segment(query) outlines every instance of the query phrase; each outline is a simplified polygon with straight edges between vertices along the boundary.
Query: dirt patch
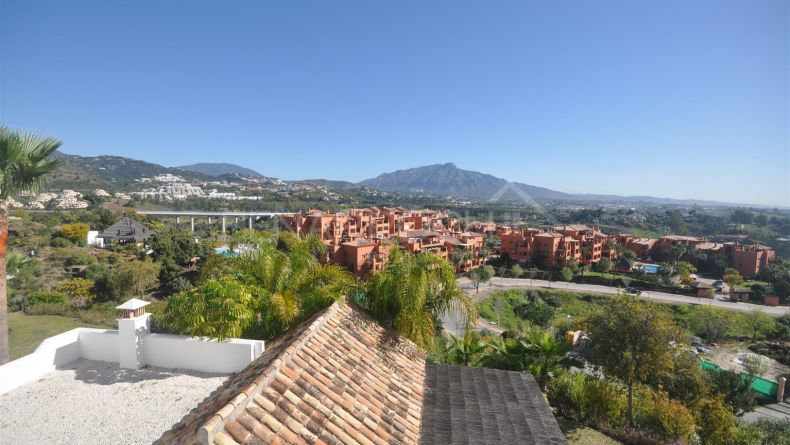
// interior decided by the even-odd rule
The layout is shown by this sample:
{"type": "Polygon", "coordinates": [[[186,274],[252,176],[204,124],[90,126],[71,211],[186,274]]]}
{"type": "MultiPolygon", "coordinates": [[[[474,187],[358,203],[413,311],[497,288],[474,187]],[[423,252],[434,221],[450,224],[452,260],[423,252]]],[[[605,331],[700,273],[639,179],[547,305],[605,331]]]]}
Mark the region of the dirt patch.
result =
{"type": "MultiPolygon", "coordinates": [[[[756,354],[747,348],[751,343],[739,342],[733,342],[731,343],[721,343],[716,346],[711,346],[711,353],[703,355],[705,359],[714,363],[724,369],[737,372],[745,372],[741,363],[743,356],[756,354]]],[[[774,379],[779,375],[790,373],[790,366],[786,366],[771,358],[761,355],[759,356],[768,364],[768,369],[763,377],[770,379],[774,379]]]]}

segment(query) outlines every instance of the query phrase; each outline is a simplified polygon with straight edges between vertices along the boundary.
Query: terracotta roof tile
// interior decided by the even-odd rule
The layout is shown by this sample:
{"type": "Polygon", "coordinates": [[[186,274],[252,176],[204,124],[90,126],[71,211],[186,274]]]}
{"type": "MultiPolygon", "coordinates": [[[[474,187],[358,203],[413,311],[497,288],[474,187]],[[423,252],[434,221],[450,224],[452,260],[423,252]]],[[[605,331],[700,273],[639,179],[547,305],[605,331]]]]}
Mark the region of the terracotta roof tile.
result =
{"type": "MultiPolygon", "coordinates": [[[[413,344],[377,323],[362,310],[352,304],[335,304],[267,346],[265,353],[244,370],[234,376],[157,442],[162,445],[209,444],[230,445],[234,444],[251,445],[263,444],[366,445],[418,444],[426,433],[426,401],[432,413],[445,412],[446,407],[438,407],[433,385],[427,389],[425,355],[413,344]]],[[[490,411],[482,405],[513,398],[507,395],[513,389],[475,384],[474,389],[480,391],[478,404],[466,406],[467,412],[477,407],[479,419],[452,427],[478,430],[464,437],[476,437],[487,429],[498,428],[505,431],[498,435],[491,432],[488,437],[511,437],[515,430],[535,433],[542,424],[530,426],[525,423],[531,414],[555,421],[544,405],[538,407],[549,413],[528,413],[520,417],[514,414],[504,417],[487,418],[490,411]],[[522,425],[511,425],[509,419],[522,425]]],[[[531,395],[521,387],[518,401],[531,410],[536,401],[525,402],[531,395]]],[[[468,395],[460,392],[441,396],[438,400],[447,402],[468,395]]],[[[536,386],[531,376],[519,374],[536,386]]],[[[429,428],[429,437],[440,437],[429,428]]],[[[521,407],[512,406],[514,413],[521,407]]],[[[543,399],[538,390],[536,397],[543,399]]],[[[504,372],[487,370],[495,374],[504,372]]]]}

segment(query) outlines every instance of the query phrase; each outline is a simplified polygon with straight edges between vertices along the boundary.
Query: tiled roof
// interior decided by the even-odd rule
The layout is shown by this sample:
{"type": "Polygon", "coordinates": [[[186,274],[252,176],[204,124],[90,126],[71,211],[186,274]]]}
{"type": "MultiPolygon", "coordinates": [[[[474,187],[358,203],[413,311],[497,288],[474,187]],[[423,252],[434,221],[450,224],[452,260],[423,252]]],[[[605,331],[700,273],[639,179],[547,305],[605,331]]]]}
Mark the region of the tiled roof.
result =
{"type": "Polygon", "coordinates": [[[126,239],[143,240],[155,234],[155,232],[149,228],[128,217],[125,217],[100,233],[97,237],[107,239],[126,239]]]}
{"type": "Polygon", "coordinates": [[[581,224],[571,224],[569,225],[559,226],[554,228],[554,230],[579,231],[578,232],[593,230],[592,229],[585,225],[581,224]]]}
{"type": "Polygon", "coordinates": [[[352,443],[367,444],[418,443],[424,379],[424,354],[411,343],[375,322],[360,309],[350,304],[335,304],[310,321],[269,346],[261,357],[231,380],[192,414],[161,439],[161,444],[184,444],[203,443],[200,438],[212,437],[214,444],[244,444],[293,443],[326,444],[352,443]]]}
{"type": "Polygon", "coordinates": [[[404,235],[409,238],[421,238],[439,236],[439,233],[434,231],[421,229],[422,230],[413,230],[405,231],[404,235]]]}
{"type": "Polygon", "coordinates": [[[668,235],[663,237],[668,240],[683,241],[697,242],[701,240],[698,238],[692,236],[674,235],[668,235]]]}
{"type": "Polygon", "coordinates": [[[533,235],[536,237],[558,238],[561,238],[565,236],[561,234],[556,232],[543,232],[533,235]]]}
{"type": "Polygon", "coordinates": [[[343,245],[347,245],[357,247],[368,247],[377,245],[378,244],[374,241],[366,239],[358,239],[356,240],[342,243],[343,245]]]}
{"type": "Polygon", "coordinates": [[[274,444],[349,445],[354,444],[371,445],[434,443],[498,444],[521,443],[566,443],[551,413],[531,375],[494,370],[425,365],[425,355],[414,344],[376,322],[353,303],[335,304],[266,346],[266,351],[247,368],[232,377],[157,442],[161,445],[204,444],[232,445],[274,444]],[[452,429],[452,442],[444,440],[448,428],[452,429]]]}
{"type": "Polygon", "coordinates": [[[440,236],[440,240],[446,243],[447,244],[453,245],[455,246],[464,244],[460,240],[452,236],[440,236]]]}
{"type": "Polygon", "coordinates": [[[481,368],[428,364],[426,368],[426,386],[422,414],[421,444],[525,444],[568,444],[560,429],[534,379],[530,374],[481,368]]]}

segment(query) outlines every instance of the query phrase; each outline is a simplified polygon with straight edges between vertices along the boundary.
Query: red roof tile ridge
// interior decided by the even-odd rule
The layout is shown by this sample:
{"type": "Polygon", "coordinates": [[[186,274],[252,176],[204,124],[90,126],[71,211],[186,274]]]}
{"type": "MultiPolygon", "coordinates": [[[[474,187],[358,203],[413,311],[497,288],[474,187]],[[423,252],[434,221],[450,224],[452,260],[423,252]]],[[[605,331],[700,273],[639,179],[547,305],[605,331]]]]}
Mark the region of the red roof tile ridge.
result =
{"type": "MultiPolygon", "coordinates": [[[[294,339],[287,348],[278,355],[252,383],[217,412],[205,423],[198,429],[198,436],[202,444],[207,445],[214,443],[215,434],[222,436],[226,421],[244,410],[248,403],[265,389],[285,365],[290,362],[291,356],[302,348],[320,329],[329,319],[341,310],[341,305],[347,304],[343,302],[335,302],[328,308],[294,339]]],[[[221,441],[227,437],[216,437],[221,441]]]]}

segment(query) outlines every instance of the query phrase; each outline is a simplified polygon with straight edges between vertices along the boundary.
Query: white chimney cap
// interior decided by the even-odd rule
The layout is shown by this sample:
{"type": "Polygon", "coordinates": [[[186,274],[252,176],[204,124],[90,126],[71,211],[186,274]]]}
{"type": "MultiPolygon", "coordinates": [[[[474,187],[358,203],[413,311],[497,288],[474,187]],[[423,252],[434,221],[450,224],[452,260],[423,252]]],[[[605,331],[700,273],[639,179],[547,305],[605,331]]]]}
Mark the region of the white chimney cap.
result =
{"type": "Polygon", "coordinates": [[[142,308],[150,304],[151,303],[135,298],[133,298],[116,307],[117,310],[121,310],[132,311],[142,308]]]}

